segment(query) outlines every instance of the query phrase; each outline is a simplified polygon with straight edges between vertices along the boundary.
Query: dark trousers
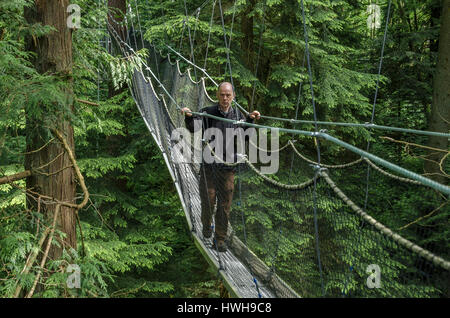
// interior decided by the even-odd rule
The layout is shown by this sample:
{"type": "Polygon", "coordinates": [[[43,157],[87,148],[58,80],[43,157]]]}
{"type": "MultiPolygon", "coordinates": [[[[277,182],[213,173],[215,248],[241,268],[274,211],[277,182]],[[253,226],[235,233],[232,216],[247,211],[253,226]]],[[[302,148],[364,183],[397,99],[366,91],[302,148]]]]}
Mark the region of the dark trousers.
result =
{"type": "Polygon", "coordinates": [[[225,240],[227,234],[228,224],[233,196],[234,186],[234,178],[235,172],[232,170],[224,170],[211,168],[207,167],[201,167],[200,172],[199,188],[201,200],[201,219],[203,227],[210,227],[212,223],[212,217],[214,213],[214,207],[217,199],[217,208],[215,218],[215,236],[218,241],[225,240]]]}

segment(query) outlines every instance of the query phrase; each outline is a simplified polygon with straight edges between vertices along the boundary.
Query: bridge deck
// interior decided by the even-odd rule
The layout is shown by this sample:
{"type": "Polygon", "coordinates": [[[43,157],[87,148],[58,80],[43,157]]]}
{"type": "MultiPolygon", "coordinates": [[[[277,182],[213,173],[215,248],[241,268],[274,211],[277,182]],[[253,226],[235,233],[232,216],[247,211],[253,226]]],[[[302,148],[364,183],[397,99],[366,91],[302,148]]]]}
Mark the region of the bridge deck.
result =
{"type": "Polygon", "coordinates": [[[271,286],[266,286],[261,279],[268,277],[270,269],[234,235],[230,235],[230,247],[227,252],[219,253],[212,245],[212,239],[205,239],[202,234],[201,215],[201,206],[198,182],[198,176],[199,164],[192,164],[180,163],[182,155],[171,146],[170,134],[169,130],[174,129],[163,117],[169,115],[162,110],[161,101],[149,97],[155,94],[150,82],[146,81],[142,74],[136,72],[133,78],[136,87],[141,96],[133,96],[146,125],[160,149],[175,185],[195,243],[210,264],[217,268],[227,288],[234,297],[251,298],[299,297],[291,288],[274,273],[270,273],[270,278],[264,281],[271,286]],[[256,279],[258,288],[253,280],[256,279]]]}
{"type": "MultiPolygon", "coordinates": [[[[228,289],[232,289],[231,293],[238,297],[249,298],[255,298],[259,297],[257,289],[254,282],[252,274],[233,253],[231,249],[226,252],[219,254],[212,244],[212,238],[208,239],[203,238],[202,234],[201,215],[201,206],[198,183],[198,175],[192,165],[184,164],[179,164],[177,169],[182,183],[181,188],[181,193],[189,193],[189,198],[179,197],[186,202],[184,204],[186,216],[190,222],[191,228],[193,232],[194,239],[204,255],[215,267],[219,269],[220,274],[224,279],[228,289]],[[188,216],[190,211],[191,217],[188,216]]],[[[262,298],[270,298],[275,297],[271,291],[257,278],[258,286],[262,298]]]]}

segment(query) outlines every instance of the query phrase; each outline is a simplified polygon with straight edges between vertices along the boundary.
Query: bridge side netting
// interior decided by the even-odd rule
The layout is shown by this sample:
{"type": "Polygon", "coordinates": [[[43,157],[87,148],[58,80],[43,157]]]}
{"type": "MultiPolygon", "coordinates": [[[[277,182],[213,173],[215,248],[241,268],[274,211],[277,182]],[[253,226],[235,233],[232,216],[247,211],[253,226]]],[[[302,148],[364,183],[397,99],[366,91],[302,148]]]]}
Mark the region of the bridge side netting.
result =
{"type": "MultiPolygon", "coordinates": [[[[399,244],[365,221],[335,193],[329,184],[314,171],[310,164],[297,155],[287,142],[295,137],[286,135],[280,138],[279,168],[277,173],[265,177],[277,181],[270,183],[258,171],[266,165],[260,163],[250,164],[245,162],[239,165],[235,175],[235,184],[229,230],[245,247],[236,251],[262,284],[279,288],[278,296],[287,297],[279,286],[281,281],[301,296],[312,297],[445,297],[448,292],[448,271],[399,244]],[[316,203],[315,203],[312,179],[317,175],[316,203]],[[306,185],[288,188],[282,185],[301,185],[309,181],[306,185]],[[254,263],[253,255],[265,264],[254,263]],[[314,204],[318,207],[314,216],[314,204]]],[[[165,87],[165,91],[153,80],[136,73],[134,80],[146,119],[150,122],[174,170],[189,169],[197,174],[201,173],[199,163],[181,164],[175,162],[173,150],[174,143],[170,136],[175,128],[184,126],[184,118],[178,107],[188,107],[194,111],[215,103],[207,96],[203,80],[195,83],[186,72],[181,72],[179,64],[162,57],[158,68],[161,75],[160,81],[165,87]]],[[[404,215],[400,222],[389,223],[395,213],[395,201],[403,190],[420,187],[416,192],[433,197],[433,190],[413,184],[406,184],[389,178],[376,170],[372,169],[370,178],[375,181],[370,188],[367,212],[376,211],[372,216],[394,229],[399,223],[406,224],[414,220],[404,215]],[[388,195],[382,203],[375,189],[385,188],[388,193],[392,186],[398,187],[394,195],[388,195]]],[[[361,161],[344,169],[328,169],[329,176],[344,189],[354,203],[363,208],[367,162],[361,161]],[[349,175],[353,181],[349,183],[349,175]]],[[[410,240],[448,259],[448,249],[442,248],[442,241],[426,244],[435,225],[443,218],[448,220],[449,210],[445,206],[438,214],[438,219],[426,219],[430,222],[400,232],[410,240]]],[[[191,206],[193,199],[189,193],[185,193],[185,206],[191,206]]],[[[418,206],[417,215],[424,214],[418,206]]],[[[228,244],[233,248],[233,238],[228,244]]]]}

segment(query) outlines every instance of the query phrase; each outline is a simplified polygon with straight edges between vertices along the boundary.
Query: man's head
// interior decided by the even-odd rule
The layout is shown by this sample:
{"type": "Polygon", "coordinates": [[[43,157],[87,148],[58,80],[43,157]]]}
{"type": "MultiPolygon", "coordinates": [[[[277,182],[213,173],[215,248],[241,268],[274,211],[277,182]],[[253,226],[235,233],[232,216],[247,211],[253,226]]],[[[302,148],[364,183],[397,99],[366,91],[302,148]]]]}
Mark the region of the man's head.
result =
{"type": "Polygon", "coordinates": [[[219,84],[217,94],[217,98],[219,102],[220,107],[224,110],[227,111],[231,104],[235,96],[233,89],[232,84],[228,82],[223,82],[219,84]]]}

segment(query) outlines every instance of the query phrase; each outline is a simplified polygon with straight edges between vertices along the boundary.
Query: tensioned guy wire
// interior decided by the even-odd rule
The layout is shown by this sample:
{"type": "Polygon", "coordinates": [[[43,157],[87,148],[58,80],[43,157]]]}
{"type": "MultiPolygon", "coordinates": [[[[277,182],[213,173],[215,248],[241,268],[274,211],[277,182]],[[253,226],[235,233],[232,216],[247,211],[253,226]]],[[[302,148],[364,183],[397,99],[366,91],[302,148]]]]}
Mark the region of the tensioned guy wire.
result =
{"type": "Polygon", "coordinates": [[[262,28],[260,32],[259,42],[258,47],[257,60],[255,68],[255,80],[253,83],[253,87],[249,110],[250,109],[251,112],[253,110],[253,106],[256,88],[256,84],[259,65],[260,57],[261,53],[262,43],[263,34],[265,30],[265,15],[266,1],[263,2],[262,21],[262,28]]]}
{"type": "Polygon", "coordinates": [[[219,6],[221,18],[222,27],[224,35],[224,41],[226,49],[226,52],[227,62],[230,74],[230,80],[234,91],[234,84],[233,80],[231,64],[230,57],[230,50],[226,34],[222,7],[221,0],[219,0],[219,6]]]}
{"type": "MultiPolygon", "coordinates": [[[[192,40],[191,33],[191,29],[189,23],[189,16],[188,16],[186,0],[184,0],[185,16],[186,14],[185,20],[186,18],[186,23],[188,31],[189,40],[190,44],[190,51],[192,63],[195,64],[194,49],[193,38],[192,40]]],[[[195,78],[197,78],[196,71],[196,69],[194,69],[195,74],[195,78]]]]}
{"type": "MultiPolygon", "coordinates": [[[[321,160],[320,155],[320,144],[319,140],[315,137],[317,153],[318,161],[318,165],[319,166],[315,167],[314,188],[313,198],[314,204],[314,222],[315,236],[316,250],[320,275],[321,284],[322,296],[325,296],[325,292],[323,274],[320,254],[319,239],[318,223],[317,208],[317,178],[321,170],[320,165],[321,160]]],[[[317,114],[315,104],[314,95],[312,74],[310,60],[310,56],[308,39],[308,35],[305,16],[303,0],[301,0],[301,5],[303,25],[304,30],[305,44],[306,58],[307,62],[311,94],[313,108],[313,112],[315,124],[315,128],[316,134],[318,131],[317,118],[317,114]]]]}
{"type": "Polygon", "coordinates": [[[205,59],[203,68],[206,69],[208,54],[211,37],[212,23],[213,23],[214,13],[216,2],[218,0],[214,0],[211,14],[210,23],[209,27],[207,45],[205,55],[205,59]]]}
{"type": "MultiPolygon", "coordinates": [[[[379,86],[381,72],[383,61],[384,52],[386,40],[389,21],[390,12],[391,4],[391,0],[389,1],[386,18],[386,23],[384,33],[382,46],[381,53],[378,70],[376,87],[373,104],[372,111],[371,119],[370,123],[373,124],[375,115],[375,111],[379,86]]],[[[370,169],[370,165],[367,165],[366,183],[366,187],[364,205],[364,210],[368,209],[367,208],[368,197],[369,187],[370,169]]],[[[367,142],[366,152],[370,150],[370,138],[367,142]]]]}

